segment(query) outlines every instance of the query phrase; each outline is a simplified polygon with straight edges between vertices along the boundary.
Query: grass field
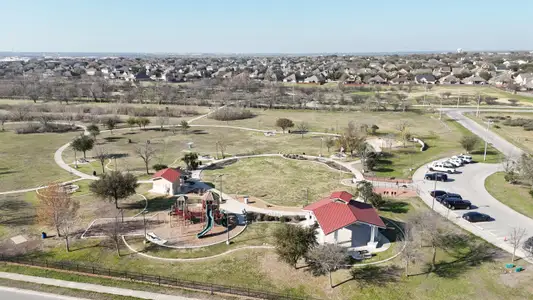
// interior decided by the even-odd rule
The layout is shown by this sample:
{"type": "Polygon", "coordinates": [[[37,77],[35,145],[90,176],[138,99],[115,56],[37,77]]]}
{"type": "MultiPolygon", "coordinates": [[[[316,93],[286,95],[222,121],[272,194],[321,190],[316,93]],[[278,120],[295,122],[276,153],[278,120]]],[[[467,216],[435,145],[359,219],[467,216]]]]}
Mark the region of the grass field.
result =
{"type": "MultiPolygon", "coordinates": [[[[533,131],[528,131],[524,130],[522,126],[508,126],[503,124],[503,121],[493,120],[494,123],[491,125],[490,130],[496,133],[508,141],[520,148],[524,150],[529,152],[533,151],[533,131]]],[[[525,113],[509,112],[505,113],[497,112],[492,113],[488,112],[482,112],[478,118],[473,114],[466,115],[483,126],[487,126],[485,122],[487,117],[509,117],[513,119],[523,118],[533,120],[533,113],[525,113]]]]}
{"type": "Polygon", "coordinates": [[[351,174],[341,173],[322,164],[306,161],[292,160],[274,157],[258,158],[243,159],[220,169],[202,171],[202,179],[220,186],[220,182],[214,181],[219,174],[227,174],[224,178],[222,183],[224,192],[234,194],[245,194],[259,198],[269,203],[284,206],[301,206],[306,204],[307,200],[311,203],[318,200],[334,191],[346,189],[340,182],[340,178],[351,178],[351,174]],[[306,200],[306,188],[310,190],[306,200]]]}
{"type": "Polygon", "coordinates": [[[65,181],[76,178],[56,165],[54,161],[54,152],[61,146],[68,142],[79,133],[68,133],[58,134],[54,133],[36,134],[17,134],[12,131],[17,125],[5,125],[6,132],[0,132],[0,192],[5,191],[20,189],[32,188],[47,184],[52,181],[65,181]]]}
{"type": "MultiPolygon", "coordinates": [[[[174,134],[170,131],[148,130],[126,130],[116,131],[112,134],[108,132],[101,134],[97,139],[97,147],[104,147],[110,154],[120,155],[116,160],[119,170],[127,170],[134,171],[138,174],[145,173],[144,162],[135,152],[136,147],[142,146],[149,139],[150,144],[157,152],[149,166],[159,163],[175,166],[182,165],[181,159],[186,152],[195,151],[203,155],[208,154],[215,157],[217,153],[217,141],[223,140],[228,145],[224,155],[238,155],[272,153],[304,153],[317,156],[320,152],[321,141],[319,136],[306,135],[302,136],[295,134],[289,134],[267,137],[262,133],[236,129],[220,128],[193,128],[186,133],[179,131],[174,134]],[[193,148],[189,149],[186,144],[193,141],[193,148]],[[128,143],[128,139],[132,139],[132,144],[128,143]]],[[[102,173],[100,163],[96,162],[89,165],[80,165],[83,172],[92,173],[92,170],[96,170],[98,174],[102,173]]],[[[71,164],[74,160],[74,154],[72,149],[68,149],[63,152],[64,161],[71,164]]],[[[110,163],[109,168],[114,169],[114,160],[110,163]]],[[[328,153],[325,145],[322,153],[328,153]]],[[[90,151],[86,154],[90,157],[94,154],[90,151]]]]}
{"type": "MultiPolygon", "coordinates": [[[[419,148],[419,144],[409,142],[408,147],[395,149],[391,151],[384,150],[384,155],[379,161],[378,165],[375,169],[376,176],[387,177],[394,177],[407,178],[411,176],[416,169],[425,164],[435,160],[465,152],[459,142],[463,135],[471,135],[472,133],[458,123],[452,120],[446,119],[442,123],[438,120],[432,121],[442,125],[446,124],[446,129],[442,129],[438,132],[431,132],[417,137],[423,140],[429,147],[426,151],[421,152],[419,148]]],[[[489,146],[487,150],[487,158],[486,163],[496,163],[501,161],[501,154],[494,148],[489,146]]],[[[471,154],[475,161],[483,161],[484,144],[480,142],[471,154]]]]}
{"type": "Polygon", "coordinates": [[[490,194],[495,198],[512,209],[529,217],[533,218],[533,198],[529,193],[530,189],[526,186],[517,184],[513,185],[504,180],[505,172],[497,172],[488,177],[485,182],[485,187],[490,194]]]}

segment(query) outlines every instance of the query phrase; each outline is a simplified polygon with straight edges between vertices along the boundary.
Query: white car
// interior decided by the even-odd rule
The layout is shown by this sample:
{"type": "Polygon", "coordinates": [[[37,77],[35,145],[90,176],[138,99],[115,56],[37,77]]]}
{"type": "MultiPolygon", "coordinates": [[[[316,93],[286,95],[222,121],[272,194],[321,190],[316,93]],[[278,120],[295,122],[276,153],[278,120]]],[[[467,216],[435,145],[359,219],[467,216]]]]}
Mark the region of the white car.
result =
{"type": "Polygon", "coordinates": [[[446,167],[443,163],[437,162],[436,162],[428,166],[430,171],[435,171],[442,172],[450,174],[455,173],[457,172],[455,168],[446,167]]]}
{"type": "Polygon", "coordinates": [[[459,159],[458,159],[451,158],[446,161],[451,164],[455,167],[461,167],[463,165],[463,161],[459,159]]]}
{"type": "Polygon", "coordinates": [[[449,161],[442,161],[441,164],[445,167],[450,168],[454,168],[458,167],[457,165],[449,161]]]}
{"type": "Polygon", "coordinates": [[[468,155],[459,154],[461,155],[453,156],[452,155],[452,159],[456,159],[462,161],[464,163],[471,163],[472,161],[472,157],[468,155]]]}

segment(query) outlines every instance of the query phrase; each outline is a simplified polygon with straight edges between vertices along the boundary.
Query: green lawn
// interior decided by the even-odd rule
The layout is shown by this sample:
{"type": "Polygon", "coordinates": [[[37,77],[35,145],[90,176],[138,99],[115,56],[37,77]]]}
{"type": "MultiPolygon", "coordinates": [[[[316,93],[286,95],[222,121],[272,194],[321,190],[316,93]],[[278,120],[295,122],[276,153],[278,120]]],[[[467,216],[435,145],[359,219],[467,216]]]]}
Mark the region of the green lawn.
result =
{"type": "Polygon", "coordinates": [[[65,181],[76,178],[60,168],[54,161],[54,154],[57,149],[79,134],[74,132],[58,134],[54,133],[34,134],[17,134],[12,131],[16,125],[6,125],[6,132],[0,132],[0,192],[19,189],[33,188],[41,185],[45,185],[53,181],[65,181]]]}
{"type": "Polygon", "coordinates": [[[504,180],[505,172],[497,172],[488,177],[485,182],[485,186],[488,192],[495,198],[504,204],[517,211],[529,217],[533,218],[533,199],[529,192],[530,189],[526,186],[517,184],[513,185],[504,180]]]}
{"type": "Polygon", "coordinates": [[[223,177],[223,192],[233,194],[245,194],[259,198],[269,203],[284,206],[301,206],[306,204],[306,188],[309,188],[309,204],[327,195],[336,190],[344,190],[348,188],[339,183],[342,178],[350,178],[352,174],[341,173],[319,163],[308,161],[291,160],[277,157],[269,157],[265,158],[255,158],[243,159],[220,169],[202,171],[202,179],[220,186],[219,182],[214,180],[219,174],[229,174],[223,177]]]}
{"type": "MultiPolygon", "coordinates": [[[[419,136],[414,135],[422,140],[430,147],[425,151],[421,152],[419,144],[409,142],[408,147],[395,149],[391,151],[384,149],[384,155],[379,161],[378,165],[375,169],[376,176],[385,177],[410,178],[414,171],[425,164],[435,160],[465,152],[459,142],[460,138],[464,135],[471,135],[472,133],[455,121],[448,119],[444,121],[450,130],[442,130],[439,132],[432,132],[428,134],[419,136]]],[[[488,145],[486,163],[497,163],[501,161],[501,154],[494,148],[488,145]]],[[[475,161],[483,161],[484,144],[480,142],[471,154],[475,161]]],[[[432,122],[441,123],[438,119],[432,122]]]]}

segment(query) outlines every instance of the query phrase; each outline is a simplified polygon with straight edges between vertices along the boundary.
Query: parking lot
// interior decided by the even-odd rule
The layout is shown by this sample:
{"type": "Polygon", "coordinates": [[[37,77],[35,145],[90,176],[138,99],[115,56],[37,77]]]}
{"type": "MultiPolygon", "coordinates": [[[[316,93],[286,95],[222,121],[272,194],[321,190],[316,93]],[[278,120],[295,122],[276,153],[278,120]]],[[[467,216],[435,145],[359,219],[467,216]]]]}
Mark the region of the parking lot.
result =
{"type": "MultiPolygon", "coordinates": [[[[439,213],[465,229],[508,251],[513,251],[509,241],[510,235],[514,228],[522,228],[526,230],[526,234],[524,240],[533,235],[533,220],[509,208],[494,198],[486,191],[484,183],[486,178],[493,173],[497,171],[501,171],[501,165],[497,164],[493,164],[471,163],[458,168],[459,174],[448,174],[448,182],[436,182],[436,189],[460,194],[464,199],[472,202],[472,210],[450,210],[435,200],[434,205],[435,210],[439,213]],[[467,211],[477,211],[491,216],[494,220],[487,222],[470,223],[461,217],[467,211]]],[[[424,180],[424,175],[429,171],[425,165],[414,173],[413,179],[421,198],[431,207],[433,204],[433,197],[428,193],[435,189],[435,181],[424,180]]],[[[525,254],[520,251],[516,253],[522,257],[525,254]]]]}

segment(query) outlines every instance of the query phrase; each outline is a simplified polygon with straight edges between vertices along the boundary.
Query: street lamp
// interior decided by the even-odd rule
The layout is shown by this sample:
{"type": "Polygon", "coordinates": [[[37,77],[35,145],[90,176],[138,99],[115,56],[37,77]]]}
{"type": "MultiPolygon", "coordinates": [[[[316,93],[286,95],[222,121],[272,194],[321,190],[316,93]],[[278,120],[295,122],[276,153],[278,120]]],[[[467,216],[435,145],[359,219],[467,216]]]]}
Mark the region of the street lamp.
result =
{"type": "Polygon", "coordinates": [[[144,233],[144,239],[146,239],[147,233],[146,224],[146,220],[145,216],[147,212],[145,209],[142,213],[143,217],[144,233]]]}
{"type": "Polygon", "coordinates": [[[325,138],[321,137],[320,140],[321,140],[320,149],[320,156],[322,157],[323,142],[323,139],[325,138]]]}
{"type": "Polygon", "coordinates": [[[486,127],[487,135],[485,137],[485,143],[484,152],[484,156],[483,160],[486,161],[486,157],[488,144],[487,140],[488,138],[488,134],[490,126],[490,125],[492,122],[493,121],[489,120],[487,122],[487,129],[486,127]]]}

